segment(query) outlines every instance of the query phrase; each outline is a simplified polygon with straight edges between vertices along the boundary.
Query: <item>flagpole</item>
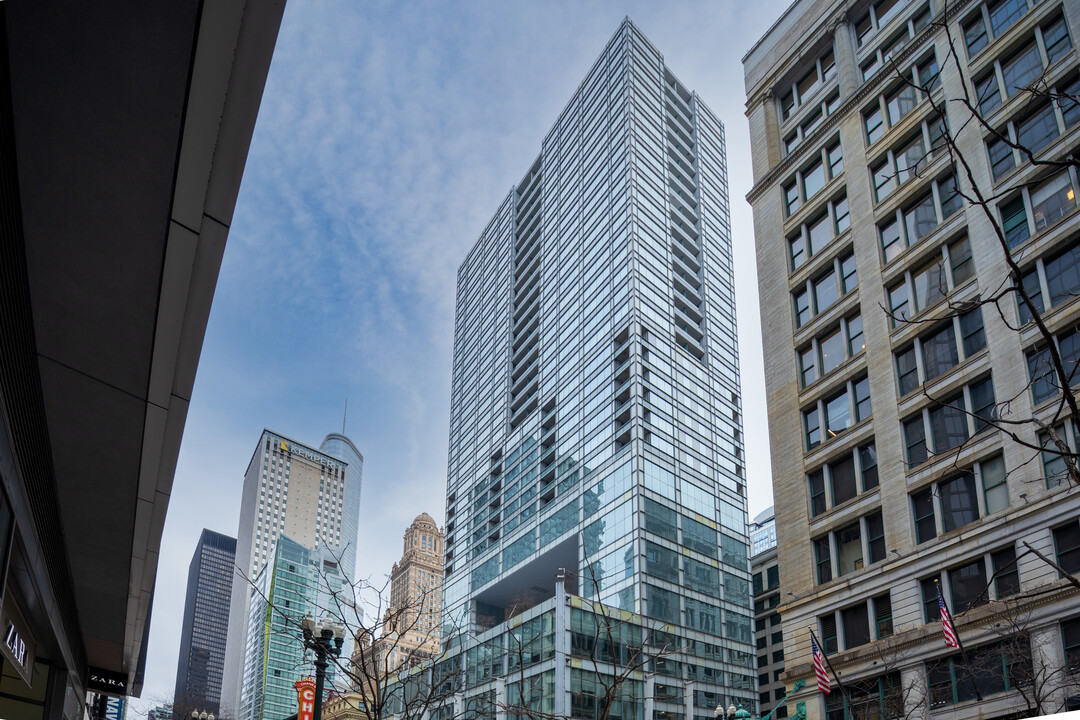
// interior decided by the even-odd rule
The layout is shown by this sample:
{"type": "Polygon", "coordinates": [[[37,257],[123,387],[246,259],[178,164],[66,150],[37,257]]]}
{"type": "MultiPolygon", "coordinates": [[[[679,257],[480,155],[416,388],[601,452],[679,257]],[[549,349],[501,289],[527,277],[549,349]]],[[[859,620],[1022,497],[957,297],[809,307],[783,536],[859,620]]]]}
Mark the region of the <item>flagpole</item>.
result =
{"type": "Polygon", "coordinates": [[[812,628],[808,629],[813,640],[817,645],[829,669],[833,674],[836,679],[839,688],[847,700],[849,707],[849,713],[852,712],[853,703],[849,694],[846,688],[843,684],[838,673],[834,669],[825,651],[825,647],[816,637],[812,628]]]}
{"type": "Polygon", "coordinates": [[[965,649],[959,635],[959,631],[956,626],[955,622],[952,621],[954,616],[945,599],[940,587],[940,580],[935,578],[935,582],[941,602],[949,616],[950,623],[953,628],[953,632],[965,666],[974,690],[977,701],[981,702],[982,698],[971,666],[968,660],[965,649]]]}

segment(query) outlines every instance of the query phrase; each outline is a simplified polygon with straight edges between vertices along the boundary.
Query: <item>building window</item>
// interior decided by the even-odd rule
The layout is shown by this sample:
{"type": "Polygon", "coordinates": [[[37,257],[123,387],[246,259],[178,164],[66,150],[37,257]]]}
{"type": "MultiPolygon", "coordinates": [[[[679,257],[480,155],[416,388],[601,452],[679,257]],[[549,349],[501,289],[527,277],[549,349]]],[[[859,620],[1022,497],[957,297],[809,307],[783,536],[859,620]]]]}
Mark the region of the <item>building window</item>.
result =
{"type": "Polygon", "coordinates": [[[896,711],[904,705],[904,692],[899,671],[867,680],[850,681],[846,683],[847,692],[835,691],[825,697],[826,720],[849,720],[853,718],[895,718],[903,714],[896,711]]]}
{"type": "Polygon", "coordinates": [[[849,253],[843,256],[835,258],[828,268],[806,283],[793,293],[796,327],[801,327],[808,323],[810,319],[825,312],[840,299],[857,287],[857,278],[853,253],[849,253]]]}
{"type": "Polygon", "coordinates": [[[784,187],[785,203],[789,216],[794,213],[804,204],[812,200],[830,180],[838,177],[843,170],[842,153],[838,138],[832,143],[823,148],[796,173],[794,178],[784,187]]]}
{"type": "Polygon", "coordinates": [[[996,414],[996,405],[991,377],[963,387],[961,392],[941,401],[933,398],[930,405],[918,413],[903,420],[902,425],[909,466],[914,467],[929,459],[928,447],[933,447],[933,454],[940,454],[959,447],[971,437],[989,427],[996,414]]]}
{"type": "Polygon", "coordinates": [[[1010,199],[998,204],[998,210],[1004,235],[1010,248],[1014,248],[1038,233],[1054,225],[1072,211],[1076,205],[1076,191],[1077,183],[1074,168],[1069,168],[1045,180],[1033,188],[1026,185],[1010,199]]]}
{"type": "Polygon", "coordinates": [[[1073,573],[1080,571],[1080,524],[1075,520],[1063,526],[1053,529],[1053,536],[1057,562],[1066,572],[1073,573]]]}
{"type": "Polygon", "coordinates": [[[849,650],[892,635],[892,618],[891,601],[889,592],[869,600],[865,600],[855,605],[832,612],[819,618],[819,628],[822,632],[822,638],[829,636],[831,641],[825,643],[831,650],[828,655],[841,649],[849,650]],[[835,637],[835,628],[841,628],[841,637],[835,637]],[[874,623],[869,622],[873,617],[874,623]]]}
{"type": "Polygon", "coordinates": [[[820,515],[830,508],[842,504],[855,497],[860,492],[866,492],[878,486],[877,456],[874,443],[868,443],[850,451],[808,474],[808,482],[812,517],[820,515]]]}
{"type": "Polygon", "coordinates": [[[784,144],[785,156],[793,151],[821,125],[824,119],[834,113],[840,105],[840,95],[838,89],[834,89],[827,97],[815,103],[815,109],[803,116],[802,122],[785,137],[784,144]]]}
{"type": "Polygon", "coordinates": [[[1032,665],[1028,640],[1020,637],[1008,639],[1004,642],[967,651],[967,657],[963,658],[960,653],[926,663],[927,679],[930,692],[930,707],[935,708],[973,700],[978,696],[985,698],[1014,689],[1018,683],[1031,682],[1032,665]]]}
{"type": "Polygon", "coordinates": [[[943,596],[947,598],[949,611],[955,616],[979,606],[1014,595],[1019,591],[1019,576],[1016,570],[1015,551],[1011,545],[979,556],[962,564],[948,569],[943,572],[921,579],[920,584],[924,610],[924,621],[928,623],[940,621],[940,616],[937,597],[937,584],[941,584],[943,596]],[[992,583],[986,582],[999,568],[1006,571],[992,583]],[[997,581],[1003,577],[1003,582],[997,581]]]}
{"type": "Polygon", "coordinates": [[[1054,427],[1054,433],[1059,441],[1065,444],[1066,450],[1061,449],[1048,432],[1039,433],[1038,437],[1041,449],[1041,459],[1046,486],[1049,490],[1064,483],[1068,485],[1069,473],[1064,452],[1075,453],[1078,445],[1074,426],[1071,421],[1054,427]]]}
{"type": "MultiPolygon", "coordinates": [[[[890,61],[892,57],[905,47],[919,32],[929,24],[930,16],[930,8],[924,5],[922,9],[916,12],[905,24],[902,28],[868,55],[861,65],[862,76],[863,80],[867,80],[883,67],[892,67],[890,61]]],[[[863,16],[861,28],[866,29],[872,27],[872,9],[867,15],[863,16]]]]}
{"type": "MultiPolygon", "coordinates": [[[[1002,58],[997,58],[983,74],[975,79],[976,98],[981,114],[985,117],[1001,105],[1005,98],[1011,97],[1030,85],[1036,79],[1043,75],[1044,69],[1064,55],[1072,46],[1063,18],[1059,16],[1044,22],[1035,29],[1034,36],[1025,44],[1002,58]]],[[[980,48],[985,45],[985,35],[978,32],[979,25],[985,26],[980,18],[974,18],[971,28],[975,35],[968,37],[969,53],[973,38],[980,48]]],[[[1019,4],[1023,4],[1023,0],[1014,0],[1019,4]]],[[[965,36],[969,30],[965,25],[965,36]]]]}
{"type": "Polygon", "coordinates": [[[780,96],[780,106],[783,121],[787,119],[799,108],[806,104],[820,88],[836,76],[835,58],[831,47],[815,60],[814,65],[785,91],[780,96]]]}
{"type": "Polygon", "coordinates": [[[861,378],[847,381],[839,391],[803,411],[803,423],[807,450],[811,450],[822,442],[828,442],[855,424],[869,418],[871,413],[869,385],[867,376],[861,378]]]}
{"type": "Polygon", "coordinates": [[[931,90],[939,85],[938,67],[933,50],[916,62],[896,70],[901,79],[890,91],[876,98],[875,102],[863,109],[863,121],[868,145],[872,145],[885,134],[886,129],[896,125],[921,102],[925,95],[924,89],[931,90]]]}
{"type": "Polygon", "coordinates": [[[798,352],[798,359],[801,383],[804,388],[830,373],[856,354],[862,352],[865,347],[863,339],[861,316],[856,315],[841,319],[840,324],[825,334],[811,340],[810,344],[798,352]]]}
{"type": "Polygon", "coordinates": [[[935,156],[945,149],[944,140],[945,124],[942,118],[936,114],[923,121],[914,133],[897,146],[886,151],[885,155],[870,169],[875,195],[875,201],[880,202],[890,195],[894,190],[913,178],[918,178],[935,156]]]}
{"type": "Polygon", "coordinates": [[[920,387],[923,383],[931,381],[985,348],[985,334],[983,330],[981,308],[976,308],[963,315],[949,319],[946,324],[918,338],[910,345],[895,354],[898,382],[901,396],[906,396],[920,387]]]}
{"type": "MultiPolygon", "coordinates": [[[[1054,369],[1049,348],[1045,347],[1029,350],[1026,355],[1033,402],[1037,405],[1060,394],[1062,383],[1054,369]]],[[[1077,368],[1080,363],[1080,331],[1073,329],[1054,336],[1053,340],[1058,351],[1066,377],[1072,379],[1074,385],[1080,381],[1077,368]]]]}
{"type": "Polygon", "coordinates": [[[904,250],[919,243],[942,223],[960,209],[962,200],[957,189],[955,176],[950,174],[934,181],[927,192],[904,208],[896,210],[895,214],[878,227],[884,263],[888,264],[902,254],[904,250]]]}
{"type": "Polygon", "coordinates": [[[818,568],[818,580],[819,585],[832,579],[832,569],[835,565],[837,578],[861,569],[866,565],[879,562],[884,559],[886,546],[883,530],[883,522],[881,512],[877,511],[861,518],[849,525],[814,540],[815,561],[818,568]]]}
{"type": "Polygon", "coordinates": [[[860,48],[880,30],[884,27],[904,9],[905,3],[901,0],[879,0],[870,6],[864,14],[856,21],[855,26],[857,43],[860,48]]]}
{"type": "MultiPolygon", "coordinates": [[[[1076,241],[1065,249],[1037,260],[1034,266],[1023,275],[1022,283],[1039,314],[1045,311],[1045,298],[1049,298],[1049,307],[1055,307],[1074,298],[1080,291],[1080,241],[1076,241]]],[[[1021,322],[1026,323],[1032,319],[1030,311],[1017,292],[1017,301],[1021,322]]]]}
{"type": "Polygon", "coordinates": [[[1078,617],[1061,623],[1063,643],[1066,659],[1066,667],[1068,672],[1073,674],[1080,673],[1080,617],[1078,617]]]}
{"type": "Polygon", "coordinates": [[[830,201],[822,212],[810,221],[803,223],[797,231],[788,238],[788,244],[792,269],[798,269],[810,258],[818,254],[850,226],[849,213],[846,193],[830,201]]]}

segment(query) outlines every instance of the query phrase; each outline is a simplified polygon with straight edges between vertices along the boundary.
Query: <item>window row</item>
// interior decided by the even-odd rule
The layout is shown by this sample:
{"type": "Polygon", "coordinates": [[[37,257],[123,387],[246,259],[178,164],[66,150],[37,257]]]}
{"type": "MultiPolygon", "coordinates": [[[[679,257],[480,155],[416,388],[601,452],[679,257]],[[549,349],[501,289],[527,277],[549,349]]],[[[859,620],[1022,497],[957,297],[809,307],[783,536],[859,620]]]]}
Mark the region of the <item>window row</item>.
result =
{"type": "Polygon", "coordinates": [[[900,68],[902,82],[890,91],[878,97],[875,102],[863,109],[863,121],[868,145],[872,145],[885,134],[886,130],[896,125],[926,97],[926,93],[936,88],[939,82],[939,70],[935,55],[931,53],[908,68],[900,68]]]}
{"type": "Polygon", "coordinates": [[[861,492],[865,493],[878,486],[878,478],[877,455],[875,445],[872,441],[855,449],[809,473],[807,479],[810,498],[811,515],[815,517],[854,498],[861,492]]]}
{"type": "Polygon", "coordinates": [[[806,446],[808,451],[834,438],[849,427],[870,417],[872,411],[868,378],[864,376],[859,379],[846,381],[842,389],[835,394],[816,403],[802,412],[806,446]]]}
{"type": "Polygon", "coordinates": [[[887,592],[852,606],[837,610],[830,614],[818,617],[819,629],[821,633],[822,650],[827,656],[842,650],[849,650],[869,643],[873,640],[878,640],[893,636],[893,620],[890,594],[887,592]]]}
{"type": "Polygon", "coordinates": [[[788,216],[792,215],[804,204],[809,201],[832,179],[838,176],[843,170],[843,162],[842,149],[838,138],[832,143],[822,149],[818,157],[808,162],[783,188],[785,205],[788,216]]]}
{"type": "Polygon", "coordinates": [[[1045,69],[1071,49],[1071,42],[1063,17],[1059,16],[1036,27],[1034,37],[1021,47],[1002,58],[998,58],[974,83],[975,95],[981,114],[985,117],[1001,105],[1004,100],[1022,91],[1043,74],[1045,69]]]}
{"type": "Polygon", "coordinates": [[[898,16],[906,4],[906,0],[876,0],[855,23],[855,29],[857,45],[861,47],[876,33],[893,19],[898,16]]]}
{"type": "MultiPolygon", "coordinates": [[[[1037,260],[1034,266],[1022,275],[1022,284],[1036,309],[1040,313],[1070,300],[1080,293],[1080,239],[1064,249],[1037,260]]],[[[1030,310],[1018,294],[1017,299],[1021,322],[1026,323],[1032,319],[1030,310]]]]}
{"type": "Polygon", "coordinates": [[[984,4],[961,22],[969,58],[973,56],[989,43],[990,39],[999,37],[1003,33],[1041,0],[998,0],[984,4]]]}
{"type": "Polygon", "coordinates": [[[840,324],[824,334],[813,339],[810,344],[798,352],[798,361],[801,386],[805,388],[832,372],[847,360],[862,352],[865,348],[861,315],[857,314],[841,319],[840,324]]]}
{"type": "Polygon", "coordinates": [[[1000,511],[1008,507],[1009,503],[1005,465],[1001,454],[976,463],[968,470],[956,476],[936,482],[910,495],[917,545],[972,523],[980,518],[1000,511]]]}
{"type": "Polygon", "coordinates": [[[1080,94],[1080,78],[1074,78],[1071,82],[1063,83],[1056,87],[1048,89],[1047,93],[1056,100],[1043,102],[1034,108],[1025,108],[1023,114],[1011,120],[998,131],[999,135],[991,138],[986,142],[992,175],[997,181],[1028,160],[1028,152],[1035,154],[1080,122],[1080,103],[1076,99],[1080,94]]]}
{"type": "Polygon", "coordinates": [[[801,225],[797,231],[787,238],[792,270],[800,268],[808,259],[817,255],[837,237],[850,227],[849,207],[846,192],[829,202],[824,210],[816,217],[801,225]]]}
{"type": "Polygon", "coordinates": [[[911,179],[919,177],[935,156],[945,151],[945,120],[939,115],[935,114],[921,122],[917,131],[895,147],[888,150],[880,162],[871,168],[871,175],[876,202],[881,202],[896,189],[911,179]]]}
{"type": "Polygon", "coordinates": [[[1075,326],[1054,336],[1053,341],[1059,355],[1064,373],[1064,379],[1059,375],[1055,368],[1048,345],[1030,350],[1026,354],[1033,402],[1039,404],[1060,394],[1063,386],[1073,387],[1080,382],[1080,376],[1077,371],[1080,366],[1080,332],[1075,326]]]}
{"type": "Polygon", "coordinates": [[[840,99],[839,88],[835,90],[817,104],[818,106],[814,111],[807,114],[795,129],[790,132],[784,141],[785,155],[790,153],[819,127],[825,118],[833,114],[840,105],[840,99]]]}
{"type": "Polygon", "coordinates": [[[917,244],[961,208],[963,200],[958,188],[955,175],[949,174],[930,183],[930,187],[917,199],[902,208],[898,208],[892,218],[888,218],[879,224],[879,235],[881,242],[884,263],[888,263],[900,255],[904,250],[917,244]]]}
{"type": "Polygon", "coordinates": [[[818,585],[831,581],[834,577],[842,577],[861,569],[865,566],[884,560],[886,553],[882,514],[880,510],[859,519],[845,527],[814,539],[812,543],[818,585]]]}
{"type": "Polygon", "coordinates": [[[1077,181],[1075,168],[1068,168],[1034,186],[1025,185],[1017,195],[998,206],[1004,236],[1009,247],[1013,248],[1027,240],[1034,235],[1054,225],[1075,208],[1077,181]]]}
{"type": "Polygon", "coordinates": [[[933,403],[902,422],[902,427],[908,465],[913,468],[927,461],[933,455],[944,453],[961,446],[971,437],[989,427],[996,414],[996,409],[992,378],[988,376],[983,380],[969,384],[948,398],[933,403]]]}
{"type": "Polygon", "coordinates": [[[1019,593],[1021,588],[1014,546],[1010,546],[994,551],[988,552],[960,565],[955,566],[920,580],[920,586],[925,623],[940,622],[940,609],[938,601],[938,586],[948,603],[948,608],[954,617],[974,608],[987,604],[991,601],[1004,599],[1019,593]]]}
{"type": "Polygon", "coordinates": [[[985,348],[986,344],[981,308],[977,307],[971,311],[949,319],[946,324],[916,338],[911,345],[895,353],[899,389],[901,397],[908,395],[925,383],[933,380],[985,348]]]}
{"type": "Polygon", "coordinates": [[[836,76],[836,69],[834,53],[830,46],[820,57],[816,59],[813,66],[784,92],[780,97],[780,103],[782,119],[787,120],[795,110],[804,105],[807,100],[828,81],[836,76]]]}
{"type": "Polygon", "coordinates": [[[974,275],[974,267],[968,238],[964,236],[940,247],[941,258],[932,260],[914,268],[905,270],[902,276],[886,288],[886,294],[891,325],[897,327],[943,299],[957,287],[974,275]]]}
{"type": "Polygon", "coordinates": [[[884,67],[892,68],[890,61],[894,55],[907,46],[910,41],[930,23],[930,10],[928,6],[925,7],[909,18],[902,28],[866,57],[861,64],[862,80],[867,80],[884,67]]]}
{"type": "Polygon", "coordinates": [[[807,280],[802,290],[794,292],[793,297],[796,327],[801,327],[809,322],[811,318],[821,314],[830,308],[842,297],[857,287],[858,283],[854,255],[850,253],[843,256],[835,258],[831,268],[813,279],[807,280]]]}

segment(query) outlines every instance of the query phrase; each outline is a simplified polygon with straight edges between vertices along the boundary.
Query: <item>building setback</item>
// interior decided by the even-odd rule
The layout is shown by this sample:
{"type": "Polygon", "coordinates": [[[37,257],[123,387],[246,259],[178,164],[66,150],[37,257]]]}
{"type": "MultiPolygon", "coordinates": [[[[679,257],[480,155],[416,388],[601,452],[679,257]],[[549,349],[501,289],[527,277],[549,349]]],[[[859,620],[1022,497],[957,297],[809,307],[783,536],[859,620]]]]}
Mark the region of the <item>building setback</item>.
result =
{"type": "MultiPolygon", "coordinates": [[[[1044,304],[1044,317],[1068,363],[1076,363],[1078,221],[1075,168],[1033,164],[989,132],[994,128],[1047,158],[1061,157],[1080,142],[1080,108],[1067,98],[1055,103],[1018,89],[1038,78],[1047,92],[1075,97],[1080,4],[1075,0],[984,2],[973,0],[796,1],[744,58],[754,177],[752,190],[778,540],[786,681],[808,681],[791,700],[805,702],[809,719],[842,717],[846,712],[991,718],[1031,711],[1025,673],[1038,676],[1044,714],[1077,702],[1080,610],[1075,591],[1054,567],[1027,551],[1029,546],[1073,572],[1080,570],[1080,501],[1058,455],[1039,452],[1040,430],[1033,421],[1009,427],[1019,442],[993,427],[993,419],[1035,417],[1052,425],[1056,394],[1031,379],[1044,342],[1007,292],[996,306],[977,304],[1010,284],[1006,253],[986,212],[961,197],[979,187],[1006,233],[1026,287],[1044,304]],[[851,692],[820,695],[812,678],[809,626],[851,692]],[[938,616],[938,584],[981,686],[976,692],[962,656],[945,645],[938,616]],[[944,127],[948,128],[970,170],[945,148],[944,127]],[[973,118],[960,101],[972,96],[988,126],[973,118]]],[[[1078,430],[1067,421],[1057,429],[1074,453],[1078,430]]]]}
{"type": "MultiPolygon", "coordinates": [[[[242,659],[245,652],[250,600],[253,595],[252,581],[271,558],[279,536],[284,534],[305,548],[326,548],[339,558],[341,576],[354,582],[362,461],[362,457],[348,438],[339,434],[328,435],[323,444],[324,450],[318,450],[264,429],[245,474],[237,541],[237,574],[233,583],[222,697],[222,712],[234,715],[240,701],[242,659]]],[[[352,651],[350,640],[345,652],[352,651]]]]}
{"type": "Polygon", "coordinates": [[[190,564],[173,706],[177,709],[198,710],[219,715],[225,649],[221,639],[227,634],[229,607],[234,571],[236,539],[204,528],[190,564]]]}
{"type": "Polygon", "coordinates": [[[719,702],[755,706],[739,386],[723,127],[700,99],[677,80],[649,40],[627,19],[617,31],[542,143],[541,153],[504,200],[459,269],[447,489],[444,649],[465,648],[466,677],[480,684],[473,695],[495,701],[507,692],[502,676],[514,665],[513,632],[539,632],[550,645],[529,673],[542,693],[544,710],[580,713],[595,699],[598,680],[571,640],[604,612],[627,613],[627,638],[657,643],[662,623],[678,662],[658,660],[668,675],[631,680],[624,691],[644,699],[645,717],[655,712],[710,718],[719,702]],[[507,636],[508,651],[490,664],[475,643],[500,645],[507,636]],[[560,567],[567,571],[565,584],[555,583],[560,567]],[[606,604],[607,612],[592,608],[591,598],[606,604]]]}

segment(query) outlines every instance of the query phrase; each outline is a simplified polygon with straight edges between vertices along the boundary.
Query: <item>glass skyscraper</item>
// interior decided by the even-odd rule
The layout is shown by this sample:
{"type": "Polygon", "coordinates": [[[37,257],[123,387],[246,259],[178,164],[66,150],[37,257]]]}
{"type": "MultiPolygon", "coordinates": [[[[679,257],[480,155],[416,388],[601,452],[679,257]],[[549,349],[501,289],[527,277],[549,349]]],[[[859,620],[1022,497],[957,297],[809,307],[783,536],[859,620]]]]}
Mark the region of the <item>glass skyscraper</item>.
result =
{"type": "MultiPolygon", "coordinates": [[[[267,562],[254,580],[248,612],[246,642],[243,660],[239,720],[279,720],[297,712],[297,697],[293,683],[314,673],[311,655],[304,648],[300,623],[307,613],[320,620],[329,612],[336,617],[341,613],[334,599],[343,588],[337,554],[327,547],[311,550],[284,535],[280,535],[267,562]]],[[[334,688],[335,667],[333,663],[327,670],[326,688],[334,688]]]]}
{"type": "Polygon", "coordinates": [[[173,703],[178,709],[197,710],[219,714],[225,650],[222,638],[227,633],[236,546],[234,538],[204,528],[190,564],[177,674],[173,703]]]}
{"type": "Polygon", "coordinates": [[[532,665],[547,710],[587,717],[591,681],[588,671],[559,654],[575,655],[578,640],[561,640],[582,629],[590,599],[623,611],[643,632],[662,627],[678,652],[631,690],[644,702],[623,707],[622,718],[673,716],[711,718],[718,703],[756,707],[732,257],[723,126],[697,96],[679,83],[655,48],[627,18],[608,44],[543,141],[540,155],[502,203],[459,269],[447,489],[444,643],[462,648],[466,695],[503,692],[484,682],[515,667],[514,646],[499,639],[508,619],[534,626],[547,648],[518,661],[532,665]],[[558,605],[556,574],[566,569],[564,608],[558,605]]]}

